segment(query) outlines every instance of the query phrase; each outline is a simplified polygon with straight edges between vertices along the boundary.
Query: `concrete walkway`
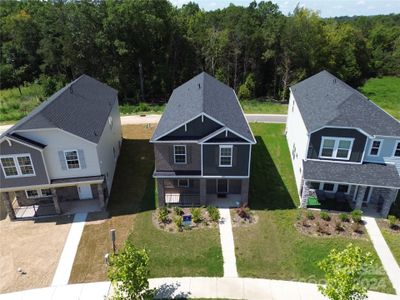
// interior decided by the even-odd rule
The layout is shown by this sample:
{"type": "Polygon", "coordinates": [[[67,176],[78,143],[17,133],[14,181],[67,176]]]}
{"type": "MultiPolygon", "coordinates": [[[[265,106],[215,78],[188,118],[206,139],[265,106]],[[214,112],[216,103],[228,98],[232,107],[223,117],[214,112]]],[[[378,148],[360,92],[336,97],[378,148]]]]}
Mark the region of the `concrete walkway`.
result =
{"type": "MultiPolygon", "coordinates": [[[[244,278],[223,278],[201,277],[185,277],[183,278],[160,278],[150,279],[150,287],[157,289],[156,297],[160,299],[165,298],[214,298],[264,300],[327,300],[318,291],[317,285],[313,284],[297,282],[262,279],[244,278]]],[[[91,300],[104,300],[111,290],[109,282],[98,282],[96,283],[78,284],[45,288],[0,295],[0,300],[91,300]]],[[[374,292],[368,292],[368,300],[400,300],[398,296],[374,292]]]]}
{"type": "Polygon", "coordinates": [[[219,223],[220,238],[223,257],[223,261],[224,277],[237,278],[238,274],[236,266],[236,262],[234,242],[232,228],[231,217],[229,208],[219,208],[220,215],[221,219],[219,223]]]}
{"type": "Polygon", "coordinates": [[[397,295],[400,295],[400,268],[396,261],[385,240],[377,224],[375,219],[371,217],[363,217],[364,222],[366,223],[365,226],[368,232],[374,247],[390,280],[393,286],[396,291],[397,295]]]}
{"type": "Polygon", "coordinates": [[[87,213],[77,213],[75,215],[66,241],[55,273],[53,279],[51,287],[58,286],[67,285],[68,283],[73,264],[78,247],[85,224],[87,213]]]}

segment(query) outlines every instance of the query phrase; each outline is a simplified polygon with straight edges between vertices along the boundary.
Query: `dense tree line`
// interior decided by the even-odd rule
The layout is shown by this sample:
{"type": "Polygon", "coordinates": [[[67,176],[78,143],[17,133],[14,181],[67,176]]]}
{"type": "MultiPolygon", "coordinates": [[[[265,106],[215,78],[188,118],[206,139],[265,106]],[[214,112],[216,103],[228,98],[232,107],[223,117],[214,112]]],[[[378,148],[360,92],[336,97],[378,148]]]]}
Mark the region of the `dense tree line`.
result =
{"type": "Polygon", "coordinates": [[[323,19],[315,12],[298,7],[288,16],[283,15],[278,6],[270,2],[253,2],[247,7],[231,5],[225,9],[205,12],[194,1],[178,9],[166,0],[102,0],[82,1],[1,1],[0,6],[1,61],[0,72],[2,88],[17,86],[24,82],[41,81],[51,90],[59,83],[66,83],[83,73],[93,76],[118,89],[123,101],[165,99],[173,88],[204,70],[233,87],[243,97],[268,97],[278,99],[286,99],[288,86],[323,69],[329,70],[353,86],[358,86],[368,77],[383,75],[400,75],[400,15],[323,19]]]}

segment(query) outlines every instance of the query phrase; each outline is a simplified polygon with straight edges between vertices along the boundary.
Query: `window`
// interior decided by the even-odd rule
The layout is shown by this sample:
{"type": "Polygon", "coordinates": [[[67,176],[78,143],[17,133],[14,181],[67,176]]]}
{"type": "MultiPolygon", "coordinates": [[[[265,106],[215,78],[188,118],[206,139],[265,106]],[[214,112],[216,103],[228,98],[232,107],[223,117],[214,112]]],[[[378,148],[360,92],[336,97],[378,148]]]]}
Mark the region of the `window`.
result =
{"type": "Polygon", "coordinates": [[[371,146],[369,155],[370,154],[372,156],[378,156],[380,151],[380,147],[382,142],[381,140],[373,140],[371,146]]]}
{"type": "Polygon", "coordinates": [[[392,156],[399,157],[400,157],[400,141],[398,141],[395,146],[394,153],[394,155],[392,156]]]}
{"type": "Polygon", "coordinates": [[[174,163],[177,164],[186,164],[186,146],[184,145],[174,145],[174,163]]]}
{"type": "Polygon", "coordinates": [[[40,189],[38,190],[27,190],[25,191],[27,198],[35,198],[46,197],[50,197],[52,196],[51,189],[40,189]]]}
{"type": "Polygon", "coordinates": [[[80,169],[80,164],[79,160],[78,151],[74,150],[69,150],[71,151],[64,151],[65,159],[67,166],[68,169],[80,169]]]}
{"type": "Polygon", "coordinates": [[[24,176],[35,175],[34,169],[33,166],[30,155],[28,154],[24,154],[20,155],[16,155],[1,157],[0,161],[5,177],[13,177],[24,176]]]}
{"type": "Polygon", "coordinates": [[[182,187],[186,188],[189,187],[189,180],[187,179],[178,179],[178,187],[182,187]]]}
{"type": "Polygon", "coordinates": [[[334,184],[332,183],[324,183],[323,188],[324,191],[334,191],[334,184]]]}
{"type": "Polygon", "coordinates": [[[231,145],[220,145],[219,148],[220,149],[219,154],[220,152],[219,161],[219,166],[222,167],[231,167],[232,165],[232,154],[233,146],[231,145]]]}
{"type": "Polygon", "coordinates": [[[315,190],[319,190],[320,186],[320,183],[318,182],[311,182],[310,184],[310,188],[315,190]]]}
{"type": "Polygon", "coordinates": [[[348,138],[322,137],[321,147],[319,156],[323,158],[333,158],[337,159],[348,160],[350,157],[352,147],[354,139],[348,138]]]}
{"type": "Polygon", "coordinates": [[[348,193],[349,189],[349,185],[339,184],[337,190],[337,192],[348,193]]]}

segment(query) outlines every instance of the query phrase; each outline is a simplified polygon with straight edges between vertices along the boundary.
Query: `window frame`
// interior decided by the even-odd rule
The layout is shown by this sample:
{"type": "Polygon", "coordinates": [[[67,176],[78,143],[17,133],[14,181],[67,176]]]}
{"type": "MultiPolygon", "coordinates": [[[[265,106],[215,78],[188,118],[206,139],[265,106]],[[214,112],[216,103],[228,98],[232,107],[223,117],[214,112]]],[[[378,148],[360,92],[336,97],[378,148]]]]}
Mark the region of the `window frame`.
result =
{"type": "Polygon", "coordinates": [[[219,167],[232,167],[233,163],[233,145],[219,145],[219,167]],[[229,157],[230,159],[230,163],[229,165],[225,164],[221,164],[221,160],[222,158],[226,158],[229,157]],[[230,155],[222,155],[222,149],[230,149],[230,155]]]}
{"type": "Polygon", "coordinates": [[[181,165],[187,164],[187,149],[186,145],[173,145],[174,153],[174,164],[183,164],[181,165]],[[185,152],[184,154],[178,153],[176,153],[176,147],[183,147],[185,152]],[[184,162],[177,162],[176,159],[177,155],[180,156],[184,156],[185,159],[184,162]]]}
{"type": "Polygon", "coordinates": [[[380,155],[380,154],[382,147],[383,139],[372,139],[371,142],[368,153],[369,156],[375,157],[379,157],[380,155]],[[371,154],[371,152],[373,148],[373,144],[374,142],[378,142],[380,143],[379,145],[377,154],[371,154]]]}
{"type": "MultiPolygon", "coordinates": [[[[30,154],[31,153],[26,153],[22,154],[13,154],[1,155],[0,158],[0,164],[5,178],[10,178],[27,177],[31,177],[36,176],[36,174],[32,158],[30,154]],[[3,163],[1,160],[3,158],[12,158],[15,167],[17,172],[17,175],[7,175],[4,168],[3,163]],[[32,168],[33,173],[31,174],[23,174],[18,160],[21,157],[29,157],[30,165],[32,168]]],[[[28,165],[23,165],[26,166],[28,165]]]]}
{"type": "Polygon", "coordinates": [[[178,179],[177,186],[180,188],[189,188],[189,179],[178,179]],[[181,183],[182,181],[186,181],[187,184],[183,185],[181,183]]]}
{"type": "Polygon", "coordinates": [[[349,160],[351,156],[353,146],[354,142],[354,138],[338,137],[336,137],[322,136],[321,141],[319,153],[318,159],[319,158],[333,159],[340,160],[349,160]],[[350,146],[349,148],[347,157],[338,157],[337,154],[338,150],[339,150],[344,148],[339,148],[339,145],[341,141],[348,141],[350,142],[350,146]],[[334,143],[332,151],[332,156],[323,156],[322,154],[324,142],[326,140],[334,140],[334,143]]]}
{"type": "Polygon", "coordinates": [[[396,140],[394,147],[394,151],[393,152],[392,157],[399,158],[400,158],[400,154],[399,156],[394,155],[396,154],[396,151],[400,151],[400,144],[400,140],[396,140]],[[399,149],[396,148],[398,148],[399,146],[399,149]]]}
{"type": "Polygon", "coordinates": [[[70,150],[63,150],[64,158],[67,170],[69,171],[72,170],[81,170],[81,163],[79,153],[80,152],[76,149],[72,149],[70,150]],[[67,152],[76,152],[78,163],[79,167],[77,168],[69,168],[68,161],[66,155],[67,152]]]}
{"type": "MultiPolygon", "coordinates": [[[[49,195],[44,195],[42,191],[43,190],[47,190],[45,189],[28,189],[30,190],[25,190],[25,194],[27,199],[32,199],[43,198],[52,197],[52,195],[51,194],[49,195]],[[28,195],[28,191],[36,191],[38,195],[33,197],[28,195]]],[[[51,192],[51,189],[49,189],[50,191],[51,192]]]]}

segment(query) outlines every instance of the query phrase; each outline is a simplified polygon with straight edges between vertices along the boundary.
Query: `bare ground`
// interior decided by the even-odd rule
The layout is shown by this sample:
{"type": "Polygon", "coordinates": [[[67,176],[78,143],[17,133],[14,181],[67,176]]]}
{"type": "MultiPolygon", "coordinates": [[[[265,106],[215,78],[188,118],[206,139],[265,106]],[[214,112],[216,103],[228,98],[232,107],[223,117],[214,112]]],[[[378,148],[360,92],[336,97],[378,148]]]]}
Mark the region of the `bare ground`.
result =
{"type": "Polygon", "coordinates": [[[0,289],[0,293],[4,293],[35,288],[46,287],[50,285],[55,271],[71,225],[72,216],[62,216],[47,219],[11,222],[8,218],[0,221],[0,268],[1,272],[0,289]],[[25,274],[18,272],[19,267],[25,274]]]}

